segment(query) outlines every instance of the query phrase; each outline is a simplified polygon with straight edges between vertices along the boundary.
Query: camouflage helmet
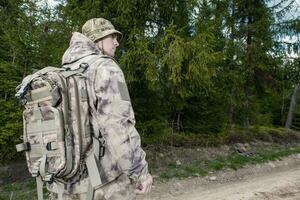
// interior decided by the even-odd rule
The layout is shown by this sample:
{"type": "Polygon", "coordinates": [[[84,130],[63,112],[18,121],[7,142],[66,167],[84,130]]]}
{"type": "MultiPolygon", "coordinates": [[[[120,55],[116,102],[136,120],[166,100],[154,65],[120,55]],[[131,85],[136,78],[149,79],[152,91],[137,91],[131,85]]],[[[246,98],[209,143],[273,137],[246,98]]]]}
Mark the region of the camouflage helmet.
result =
{"type": "Polygon", "coordinates": [[[116,30],[110,21],[107,20],[103,18],[94,18],[89,20],[83,25],[82,30],[82,34],[86,36],[94,42],[107,36],[113,34],[117,34],[118,38],[118,40],[121,40],[122,37],[122,33],[116,30]]]}

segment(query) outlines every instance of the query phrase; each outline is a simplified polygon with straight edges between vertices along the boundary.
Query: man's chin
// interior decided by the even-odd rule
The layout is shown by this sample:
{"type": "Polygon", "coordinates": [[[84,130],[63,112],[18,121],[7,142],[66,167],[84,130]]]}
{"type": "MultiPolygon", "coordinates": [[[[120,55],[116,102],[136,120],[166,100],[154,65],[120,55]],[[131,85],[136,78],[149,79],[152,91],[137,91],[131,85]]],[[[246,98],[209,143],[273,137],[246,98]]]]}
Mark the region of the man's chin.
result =
{"type": "Polygon", "coordinates": [[[115,56],[115,52],[112,53],[111,52],[109,56],[114,57],[115,56]]]}

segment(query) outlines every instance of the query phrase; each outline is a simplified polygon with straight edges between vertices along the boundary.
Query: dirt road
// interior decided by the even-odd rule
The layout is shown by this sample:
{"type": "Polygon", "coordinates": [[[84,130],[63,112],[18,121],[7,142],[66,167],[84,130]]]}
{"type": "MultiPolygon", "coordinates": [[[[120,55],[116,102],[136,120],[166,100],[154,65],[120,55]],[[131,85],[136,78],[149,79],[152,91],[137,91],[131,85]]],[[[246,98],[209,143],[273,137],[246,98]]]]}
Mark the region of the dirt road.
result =
{"type": "Polygon", "coordinates": [[[167,200],[300,200],[300,155],[294,155],[279,161],[275,161],[260,165],[248,166],[242,169],[236,171],[228,170],[217,173],[212,173],[208,176],[203,178],[192,178],[184,180],[173,180],[163,183],[156,183],[151,194],[137,199],[142,200],[152,199],[167,200]]]}

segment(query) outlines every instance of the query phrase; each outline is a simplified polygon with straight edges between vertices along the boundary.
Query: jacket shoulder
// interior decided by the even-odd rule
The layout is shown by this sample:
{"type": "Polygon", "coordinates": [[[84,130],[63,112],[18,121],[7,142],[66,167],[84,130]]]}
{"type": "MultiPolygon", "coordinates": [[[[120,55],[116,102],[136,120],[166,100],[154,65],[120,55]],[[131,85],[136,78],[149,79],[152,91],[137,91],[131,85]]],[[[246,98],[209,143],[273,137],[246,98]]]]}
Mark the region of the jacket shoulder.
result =
{"type": "Polygon", "coordinates": [[[109,56],[105,57],[101,57],[97,63],[97,67],[96,65],[97,71],[101,70],[99,71],[106,71],[117,72],[121,72],[123,73],[119,65],[116,60],[111,57],[107,57],[109,56]]]}

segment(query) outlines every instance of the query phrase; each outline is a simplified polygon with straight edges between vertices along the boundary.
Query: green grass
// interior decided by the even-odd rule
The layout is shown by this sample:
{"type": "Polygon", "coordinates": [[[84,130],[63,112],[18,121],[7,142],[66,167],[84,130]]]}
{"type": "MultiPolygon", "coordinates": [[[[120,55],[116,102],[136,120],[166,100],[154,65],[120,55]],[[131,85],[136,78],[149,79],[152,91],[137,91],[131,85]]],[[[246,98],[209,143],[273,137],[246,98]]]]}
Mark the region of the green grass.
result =
{"type": "Polygon", "coordinates": [[[4,185],[0,187],[0,200],[6,200],[10,199],[15,200],[32,200],[37,199],[36,192],[36,184],[35,179],[31,179],[23,182],[16,182],[9,184],[4,185]]]}
{"type": "MultiPolygon", "coordinates": [[[[18,181],[10,184],[5,184],[7,185],[0,186],[0,200],[37,200],[37,195],[36,180],[33,178],[20,182],[22,181],[18,181]]],[[[44,191],[44,198],[45,200],[48,195],[47,190],[45,184],[43,189],[44,191]]]]}
{"type": "Polygon", "coordinates": [[[207,175],[211,171],[219,171],[225,169],[232,169],[236,170],[250,164],[257,164],[276,160],[280,160],[284,157],[286,157],[293,154],[300,153],[300,147],[292,147],[288,148],[284,147],[273,146],[270,150],[263,150],[263,149],[259,151],[254,154],[247,156],[237,155],[233,155],[225,157],[219,157],[213,160],[201,161],[196,161],[190,164],[184,164],[178,165],[171,163],[169,164],[164,172],[160,173],[159,178],[162,179],[179,178],[179,179],[188,177],[203,176],[207,175]]]}
{"type": "Polygon", "coordinates": [[[199,165],[195,164],[190,165],[182,166],[179,167],[174,164],[170,164],[168,167],[169,170],[166,172],[161,173],[159,177],[162,179],[169,179],[175,177],[180,178],[178,179],[186,178],[192,176],[203,176],[207,175],[207,171],[203,169],[199,165]]]}

